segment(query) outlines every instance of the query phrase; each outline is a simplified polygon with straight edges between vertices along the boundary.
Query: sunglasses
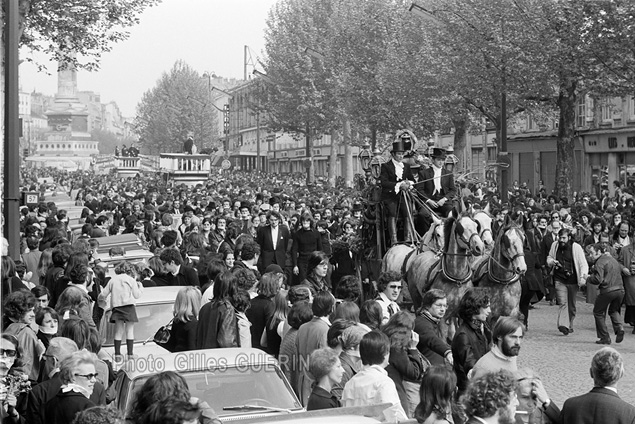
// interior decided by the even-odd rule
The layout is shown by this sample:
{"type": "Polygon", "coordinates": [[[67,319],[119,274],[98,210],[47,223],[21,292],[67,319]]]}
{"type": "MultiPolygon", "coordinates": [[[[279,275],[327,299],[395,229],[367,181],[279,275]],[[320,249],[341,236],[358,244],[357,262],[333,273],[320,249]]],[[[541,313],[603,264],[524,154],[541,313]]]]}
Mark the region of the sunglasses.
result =
{"type": "Polygon", "coordinates": [[[392,289],[397,289],[401,290],[402,288],[402,286],[400,285],[390,285],[389,288],[392,289]]]}
{"type": "Polygon", "coordinates": [[[17,353],[16,350],[10,349],[1,349],[0,347],[0,356],[15,357],[17,353]]]}
{"type": "Polygon", "coordinates": [[[98,375],[97,373],[92,373],[88,374],[84,374],[86,375],[78,374],[73,374],[76,376],[83,377],[87,379],[88,380],[96,379],[98,375]]]}

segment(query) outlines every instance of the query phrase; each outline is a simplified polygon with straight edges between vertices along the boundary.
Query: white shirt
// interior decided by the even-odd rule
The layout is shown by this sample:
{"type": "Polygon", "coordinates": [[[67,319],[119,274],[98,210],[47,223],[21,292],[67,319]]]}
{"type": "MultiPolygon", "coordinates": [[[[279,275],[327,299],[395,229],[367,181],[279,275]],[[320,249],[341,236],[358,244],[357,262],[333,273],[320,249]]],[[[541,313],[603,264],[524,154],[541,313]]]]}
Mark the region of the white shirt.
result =
{"type": "Polygon", "coordinates": [[[273,250],[275,250],[277,245],[278,237],[278,226],[275,227],[271,226],[271,233],[273,248],[273,250]]]}
{"type": "Polygon", "coordinates": [[[369,366],[364,366],[361,371],[352,377],[346,384],[343,391],[341,400],[344,407],[357,406],[370,406],[385,403],[389,403],[393,405],[383,411],[384,417],[386,422],[404,421],[408,419],[400,401],[398,393],[394,382],[388,375],[385,369],[378,365],[373,365],[369,366]]]}
{"type": "Polygon", "coordinates": [[[404,164],[401,162],[395,161],[393,158],[392,161],[395,167],[395,171],[397,179],[397,181],[401,181],[403,178],[404,164]]]}
{"type": "Polygon", "coordinates": [[[437,167],[433,165],[432,167],[434,174],[433,180],[435,189],[434,190],[433,195],[440,193],[442,188],[441,185],[442,168],[437,168],[437,167]]]}
{"type": "Polygon", "coordinates": [[[380,305],[382,309],[383,317],[383,321],[384,323],[388,321],[392,315],[399,311],[400,309],[396,302],[389,300],[387,296],[383,292],[381,292],[376,300],[380,305]]]}

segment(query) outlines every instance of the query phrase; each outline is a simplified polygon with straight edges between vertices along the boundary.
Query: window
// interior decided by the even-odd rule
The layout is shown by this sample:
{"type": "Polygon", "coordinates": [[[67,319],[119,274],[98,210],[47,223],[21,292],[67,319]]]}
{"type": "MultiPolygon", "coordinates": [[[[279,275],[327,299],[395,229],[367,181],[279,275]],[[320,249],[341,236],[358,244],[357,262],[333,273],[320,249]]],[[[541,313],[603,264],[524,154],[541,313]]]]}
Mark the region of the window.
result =
{"type": "Polygon", "coordinates": [[[576,126],[579,127],[584,127],[586,123],[586,100],[585,96],[580,96],[580,98],[578,101],[577,109],[576,126]]]}
{"type": "Polygon", "coordinates": [[[602,105],[601,109],[602,117],[602,121],[609,121],[613,119],[613,106],[610,100],[611,99],[606,99],[605,103],[602,105]]]}
{"type": "Polygon", "coordinates": [[[629,98],[628,104],[629,106],[629,113],[631,120],[635,120],[635,95],[630,95],[629,98]]]}

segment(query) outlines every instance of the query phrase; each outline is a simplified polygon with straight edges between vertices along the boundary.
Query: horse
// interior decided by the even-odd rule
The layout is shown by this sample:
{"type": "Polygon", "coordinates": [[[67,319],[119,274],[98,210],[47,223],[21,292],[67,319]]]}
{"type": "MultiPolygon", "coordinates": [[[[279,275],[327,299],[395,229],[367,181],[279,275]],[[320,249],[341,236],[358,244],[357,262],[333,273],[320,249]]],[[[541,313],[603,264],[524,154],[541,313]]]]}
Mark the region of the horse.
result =
{"type": "MultiPolygon", "coordinates": [[[[424,252],[416,255],[407,271],[406,280],[416,311],[420,307],[423,294],[430,289],[441,289],[447,294],[448,306],[445,317],[446,322],[451,320],[456,314],[460,300],[466,291],[472,287],[472,270],[468,261],[469,255],[481,255],[484,250],[484,244],[478,233],[478,223],[467,213],[458,214],[455,210],[446,220],[444,234],[445,246],[441,256],[432,252],[424,252]]],[[[450,328],[444,327],[442,331],[453,333],[453,328],[450,324],[450,328]]]]}
{"type": "Polygon", "coordinates": [[[482,209],[478,209],[473,212],[472,216],[480,225],[479,235],[483,241],[485,245],[486,252],[491,251],[494,245],[494,236],[492,230],[492,223],[494,219],[488,211],[482,209]]]}
{"type": "MultiPolygon", "coordinates": [[[[383,272],[392,271],[400,273],[405,280],[408,268],[412,262],[411,259],[415,257],[418,253],[429,251],[437,253],[442,251],[444,246],[444,221],[433,216],[433,223],[428,231],[424,234],[417,246],[405,244],[398,244],[390,248],[383,257],[381,271],[383,272]]],[[[402,292],[402,301],[406,303],[410,303],[411,299],[407,284],[404,284],[404,289],[402,292]]]]}
{"type": "Polygon", "coordinates": [[[439,252],[443,250],[444,244],[444,221],[433,216],[434,221],[430,228],[421,239],[417,246],[405,244],[398,244],[390,248],[383,257],[381,272],[392,271],[398,272],[405,276],[411,259],[415,253],[419,253],[427,251],[439,252]]]}
{"type": "Polygon", "coordinates": [[[521,293],[521,277],[527,271],[527,267],[524,256],[525,234],[520,224],[514,221],[508,216],[498,233],[492,252],[476,262],[473,267],[474,272],[473,281],[474,286],[484,288],[489,295],[491,307],[490,322],[494,323],[501,316],[512,316],[520,319],[519,304],[521,293]]]}

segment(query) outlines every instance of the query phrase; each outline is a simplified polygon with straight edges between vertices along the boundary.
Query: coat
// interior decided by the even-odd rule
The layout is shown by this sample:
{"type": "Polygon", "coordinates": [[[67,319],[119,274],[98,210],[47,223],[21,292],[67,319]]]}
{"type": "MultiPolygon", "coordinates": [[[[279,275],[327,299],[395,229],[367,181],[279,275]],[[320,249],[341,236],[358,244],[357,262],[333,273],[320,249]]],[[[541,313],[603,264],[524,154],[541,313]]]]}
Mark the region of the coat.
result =
{"type": "Polygon", "coordinates": [[[64,393],[61,391],[45,405],[46,421],[47,424],[67,424],[73,421],[77,413],[89,408],[96,406],[96,404],[82,394],[72,391],[64,393]]]}
{"type": "Polygon", "coordinates": [[[483,332],[477,332],[468,322],[462,322],[452,341],[452,352],[454,363],[454,369],[457,376],[457,386],[460,393],[464,392],[467,386],[468,381],[467,374],[474,366],[479,359],[489,351],[489,346],[491,342],[491,333],[487,325],[483,325],[483,332]]]}
{"type": "Polygon", "coordinates": [[[449,201],[453,200],[457,194],[457,190],[454,181],[453,173],[444,168],[441,171],[441,184],[442,194],[433,194],[435,190],[434,179],[434,170],[432,166],[428,168],[424,168],[419,171],[420,178],[422,182],[419,184],[422,186],[420,191],[427,199],[438,200],[445,198],[449,201]]]}
{"type": "Polygon", "coordinates": [[[589,393],[568,399],[563,405],[561,415],[561,422],[564,424],[592,424],[596,423],[613,424],[631,424],[635,423],[635,406],[631,405],[620,398],[618,394],[611,390],[606,388],[595,387],[589,393]]]}
{"type": "Polygon", "coordinates": [[[400,199],[400,195],[395,192],[395,188],[398,182],[409,180],[414,182],[414,177],[409,164],[404,163],[402,178],[398,180],[393,160],[392,159],[381,165],[380,181],[382,190],[381,193],[381,200],[384,202],[388,209],[389,216],[397,216],[397,209],[400,199]]]}
{"type": "MultiPolygon", "coordinates": [[[[635,306],[635,275],[626,276],[622,275],[624,286],[625,292],[624,303],[628,306],[635,306]]],[[[631,243],[630,245],[623,247],[620,251],[619,257],[619,261],[622,266],[630,269],[632,261],[635,261],[635,244],[631,243]]]]}
{"type": "Polygon", "coordinates": [[[438,365],[444,366],[445,362],[445,355],[449,352],[451,352],[451,348],[442,335],[439,327],[439,323],[432,320],[433,319],[424,312],[416,317],[414,331],[419,334],[420,341],[417,347],[423,356],[427,358],[433,366],[438,365]]]}
{"type": "Polygon", "coordinates": [[[311,353],[316,350],[327,347],[327,333],[331,325],[322,318],[314,317],[312,320],[301,325],[298,331],[296,340],[297,352],[300,366],[298,374],[298,386],[297,390],[298,396],[303,405],[307,405],[308,398],[311,392],[311,386],[312,380],[307,374],[308,370],[307,367],[301,365],[308,363],[308,359],[311,353]]]}
{"type": "Polygon", "coordinates": [[[201,309],[199,315],[199,323],[197,330],[196,345],[197,349],[201,349],[225,347],[239,347],[237,321],[235,311],[228,299],[214,300],[206,304],[201,309]]]}
{"type": "Polygon", "coordinates": [[[258,229],[256,241],[260,245],[261,251],[259,266],[262,273],[270,264],[275,263],[284,269],[286,258],[286,253],[289,245],[289,241],[291,238],[290,233],[286,226],[278,225],[278,238],[275,251],[273,247],[272,230],[271,225],[267,225],[258,229]]]}

